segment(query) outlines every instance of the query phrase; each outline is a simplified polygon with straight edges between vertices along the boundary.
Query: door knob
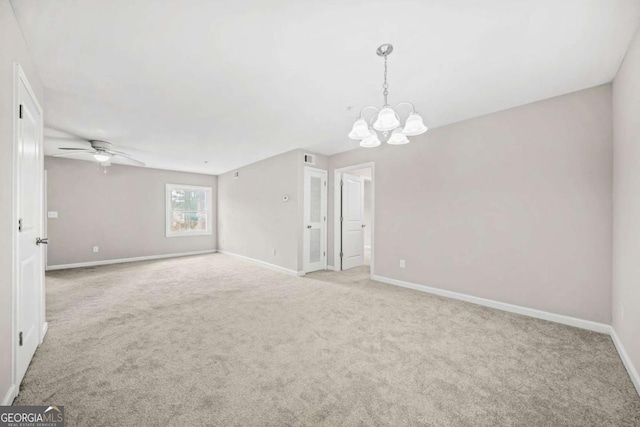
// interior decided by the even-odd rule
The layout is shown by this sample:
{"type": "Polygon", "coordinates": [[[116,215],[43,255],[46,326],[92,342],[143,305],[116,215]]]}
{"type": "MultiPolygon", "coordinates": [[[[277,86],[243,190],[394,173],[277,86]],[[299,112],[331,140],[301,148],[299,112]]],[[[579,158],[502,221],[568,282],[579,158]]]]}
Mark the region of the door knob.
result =
{"type": "Polygon", "coordinates": [[[307,228],[310,229],[313,227],[311,225],[307,225],[307,228]]]}
{"type": "Polygon", "coordinates": [[[36,245],[44,244],[48,244],[48,238],[42,238],[42,240],[39,236],[36,240],[36,245]]]}
{"type": "Polygon", "coordinates": [[[361,225],[362,229],[363,228],[367,226],[364,224],[361,225]]]}

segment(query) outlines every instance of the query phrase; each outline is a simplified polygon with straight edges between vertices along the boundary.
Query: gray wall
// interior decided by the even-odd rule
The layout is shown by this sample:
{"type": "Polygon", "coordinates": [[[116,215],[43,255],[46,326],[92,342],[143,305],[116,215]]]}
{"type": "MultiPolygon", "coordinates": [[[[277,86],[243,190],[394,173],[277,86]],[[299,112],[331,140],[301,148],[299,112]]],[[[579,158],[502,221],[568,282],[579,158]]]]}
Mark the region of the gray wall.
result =
{"type": "Polygon", "coordinates": [[[8,0],[0,0],[0,183],[0,215],[4,220],[0,222],[0,402],[4,399],[12,384],[11,367],[13,350],[11,337],[12,331],[12,235],[15,225],[12,220],[14,206],[12,201],[13,185],[13,158],[14,154],[13,135],[13,119],[14,115],[13,96],[13,65],[15,61],[22,66],[40,104],[44,108],[44,97],[43,88],[36,70],[29,56],[26,44],[23,39],[8,0]]]}
{"type": "MultiPolygon", "coordinates": [[[[303,154],[312,152],[296,149],[238,169],[239,179],[233,179],[233,171],[220,175],[218,183],[218,249],[257,260],[297,272],[303,270],[302,257],[304,173],[303,154]],[[284,194],[289,196],[289,202],[281,201],[284,194]]],[[[316,165],[311,167],[326,170],[328,165],[326,157],[316,154],[316,165]]]]}
{"type": "Polygon", "coordinates": [[[216,198],[217,180],[216,176],[119,165],[111,165],[106,174],[93,162],[50,157],[44,157],[48,180],[47,199],[49,211],[58,211],[59,218],[47,220],[49,237],[48,266],[136,257],[211,250],[216,249],[216,198]],[[208,186],[213,188],[213,234],[204,236],[165,237],[165,185],[168,183],[208,186]],[[92,253],[92,246],[99,246],[99,253],[92,253]]]}
{"type": "Polygon", "coordinates": [[[636,35],[613,84],[614,161],[614,189],[613,196],[614,210],[613,233],[613,326],[636,370],[640,372],[640,35],[636,35]]]}
{"type": "Polygon", "coordinates": [[[233,179],[233,171],[218,176],[218,249],[262,261],[295,271],[298,271],[298,235],[300,222],[298,205],[299,201],[299,154],[297,149],[238,169],[239,179],[233,179]],[[289,195],[289,202],[281,201],[284,195],[289,195]]]}
{"type": "MultiPolygon", "coordinates": [[[[375,274],[382,276],[599,322],[611,323],[612,173],[611,85],[604,85],[431,130],[404,146],[383,145],[374,149],[357,149],[330,157],[330,182],[336,169],[375,160],[375,274]],[[406,259],[406,269],[399,268],[399,259],[406,259]]],[[[331,220],[329,230],[331,261],[333,257],[333,224],[331,220]]],[[[329,213],[333,213],[333,194],[329,195],[329,213]]]]}

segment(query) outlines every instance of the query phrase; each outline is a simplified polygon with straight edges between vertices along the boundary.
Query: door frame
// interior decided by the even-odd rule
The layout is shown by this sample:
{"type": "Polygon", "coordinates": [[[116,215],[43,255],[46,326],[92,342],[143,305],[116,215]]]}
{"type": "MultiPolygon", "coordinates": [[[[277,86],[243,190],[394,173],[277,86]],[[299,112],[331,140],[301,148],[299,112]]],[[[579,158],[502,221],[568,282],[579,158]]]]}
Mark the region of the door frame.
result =
{"type": "MultiPolygon", "coordinates": [[[[17,227],[19,215],[19,192],[18,173],[19,157],[18,153],[19,101],[18,96],[21,84],[23,84],[27,92],[32,99],[40,117],[38,127],[38,136],[41,146],[39,163],[40,163],[38,180],[42,186],[41,190],[44,194],[43,172],[44,168],[43,139],[43,110],[22,68],[19,63],[14,63],[13,78],[13,146],[12,197],[12,296],[12,335],[11,340],[12,352],[12,389],[7,396],[10,404],[19,392],[17,361],[18,357],[18,347],[17,342],[19,322],[18,281],[18,231],[17,227]]],[[[44,265],[41,265],[41,282],[38,309],[38,322],[39,344],[41,344],[49,326],[45,320],[44,287],[44,265]]],[[[39,227],[41,236],[44,229],[43,193],[39,196],[40,204],[39,227]]],[[[41,258],[41,264],[45,261],[41,258]]]]}
{"type": "Polygon", "coordinates": [[[341,271],[340,250],[340,235],[341,227],[340,223],[341,195],[340,185],[341,175],[350,171],[367,168],[371,168],[371,248],[370,271],[370,276],[373,277],[375,270],[374,266],[375,242],[375,162],[367,162],[335,169],[334,172],[334,182],[333,186],[334,200],[333,227],[334,236],[333,269],[336,271],[341,271]]]}
{"type": "Polygon", "coordinates": [[[322,238],[323,238],[325,257],[324,255],[323,269],[326,270],[328,263],[328,191],[329,189],[328,170],[305,166],[303,176],[303,200],[302,247],[302,269],[303,273],[307,274],[305,257],[307,240],[305,236],[307,235],[306,230],[306,212],[307,208],[306,199],[307,198],[306,177],[307,171],[316,172],[323,174],[326,185],[326,189],[324,192],[324,200],[323,200],[325,209],[323,213],[325,220],[324,222],[325,228],[322,238]]]}

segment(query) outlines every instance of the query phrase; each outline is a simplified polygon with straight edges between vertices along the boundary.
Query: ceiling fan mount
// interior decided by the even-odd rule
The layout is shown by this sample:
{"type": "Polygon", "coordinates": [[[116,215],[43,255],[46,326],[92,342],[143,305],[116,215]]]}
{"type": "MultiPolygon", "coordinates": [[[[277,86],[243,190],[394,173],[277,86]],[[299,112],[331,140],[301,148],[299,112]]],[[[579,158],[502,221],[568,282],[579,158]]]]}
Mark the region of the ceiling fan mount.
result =
{"type": "Polygon", "coordinates": [[[111,150],[113,144],[109,142],[101,140],[89,140],[89,142],[94,149],[99,150],[111,150]]]}

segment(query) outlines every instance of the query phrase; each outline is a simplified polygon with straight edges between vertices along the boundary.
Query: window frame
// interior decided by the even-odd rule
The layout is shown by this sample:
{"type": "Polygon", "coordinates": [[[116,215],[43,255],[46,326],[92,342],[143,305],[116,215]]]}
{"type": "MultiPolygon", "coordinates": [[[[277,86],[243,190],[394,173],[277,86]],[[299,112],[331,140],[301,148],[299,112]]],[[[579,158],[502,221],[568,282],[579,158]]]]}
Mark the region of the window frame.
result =
{"type": "MultiPolygon", "coordinates": [[[[213,235],[212,218],[213,203],[212,196],[212,187],[183,184],[179,184],[167,183],[165,187],[165,233],[166,237],[181,237],[213,235]],[[171,203],[171,192],[176,189],[191,191],[204,191],[206,199],[207,228],[206,230],[184,231],[172,231],[171,229],[172,213],[174,210],[171,203]]],[[[185,212],[192,212],[190,211],[182,211],[185,212]]]]}

